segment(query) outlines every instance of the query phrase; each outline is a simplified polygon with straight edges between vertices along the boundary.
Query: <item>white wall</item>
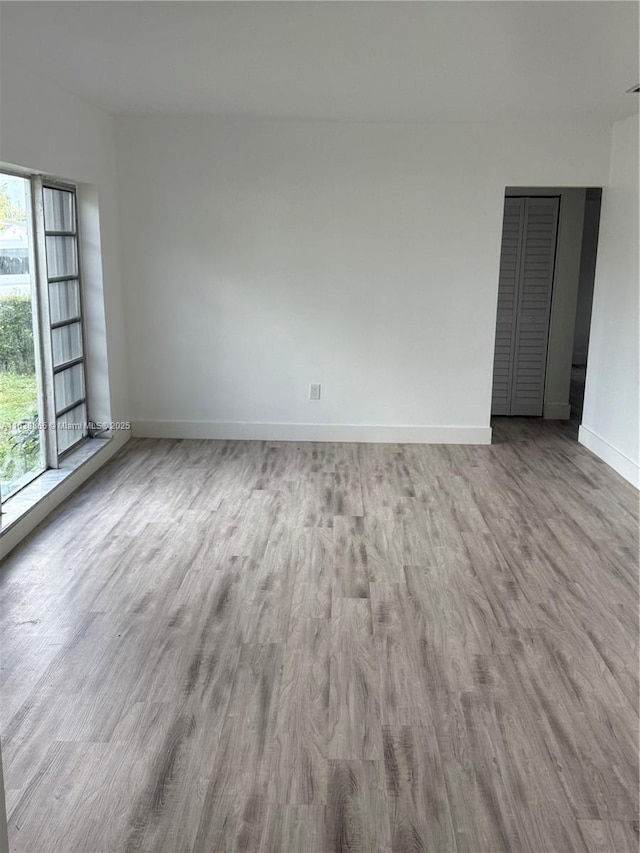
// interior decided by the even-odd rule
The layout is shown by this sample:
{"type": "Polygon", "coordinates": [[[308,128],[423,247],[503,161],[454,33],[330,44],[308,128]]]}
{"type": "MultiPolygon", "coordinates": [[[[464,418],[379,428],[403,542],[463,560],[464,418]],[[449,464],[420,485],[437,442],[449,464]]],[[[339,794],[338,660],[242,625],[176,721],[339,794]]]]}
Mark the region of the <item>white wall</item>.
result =
{"type": "MultiPolygon", "coordinates": [[[[13,61],[2,65],[0,81],[0,163],[20,167],[79,182],[79,198],[84,260],[85,313],[89,339],[88,366],[93,419],[128,420],[130,416],[128,395],[121,270],[118,240],[118,219],[114,119],[54,86],[44,79],[35,78],[13,61]]],[[[28,515],[0,540],[0,556],[32,528],[42,515],[35,512],[28,515]]],[[[47,503],[48,512],[85,477],[95,464],[68,478],[64,488],[53,493],[47,503]]],[[[109,450],[99,457],[104,461],[129,437],[126,432],[115,433],[109,450]]]]}
{"type": "Polygon", "coordinates": [[[118,152],[132,408],[139,435],[448,441],[488,441],[499,256],[504,192],[507,185],[579,186],[604,184],[608,174],[610,135],[605,125],[530,126],[477,124],[408,125],[257,121],[139,117],[118,119],[118,152]],[[322,382],[322,401],[308,401],[308,383],[322,382]]]}
{"type": "Polygon", "coordinates": [[[633,116],[614,124],[609,186],[603,192],[587,369],[583,420],[579,440],[637,486],[639,482],[639,271],[638,159],[639,153],[638,116],[633,116]]]}

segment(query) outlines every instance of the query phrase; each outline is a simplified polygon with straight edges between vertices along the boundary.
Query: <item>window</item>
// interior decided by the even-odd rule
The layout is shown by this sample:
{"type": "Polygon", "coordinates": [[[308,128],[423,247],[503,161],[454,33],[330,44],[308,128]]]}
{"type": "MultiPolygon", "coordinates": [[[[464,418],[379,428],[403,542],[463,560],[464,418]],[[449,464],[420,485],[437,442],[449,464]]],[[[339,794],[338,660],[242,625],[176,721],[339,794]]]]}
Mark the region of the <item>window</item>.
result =
{"type": "Polygon", "coordinates": [[[88,417],[86,394],[85,355],[76,191],[74,187],[33,176],[29,177],[0,173],[0,429],[0,499],[9,498],[46,468],[58,468],[61,458],[86,437],[88,417]]]}
{"type": "Polygon", "coordinates": [[[45,469],[46,450],[44,436],[39,424],[43,421],[41,360],[38,343],[38,316],[31,205],[31,181],[17,176],[0,174],[0,498],[8,498],[45,469]]]}

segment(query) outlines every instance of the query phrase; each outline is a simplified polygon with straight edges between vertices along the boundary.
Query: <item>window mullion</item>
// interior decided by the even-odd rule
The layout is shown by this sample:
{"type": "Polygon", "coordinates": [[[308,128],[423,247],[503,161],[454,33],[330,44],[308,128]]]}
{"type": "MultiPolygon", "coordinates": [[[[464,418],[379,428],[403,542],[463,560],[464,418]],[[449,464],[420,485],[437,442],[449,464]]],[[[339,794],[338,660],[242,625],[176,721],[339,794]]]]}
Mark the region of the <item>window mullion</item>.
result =
{"type": "MultiPolygon", "coordinates": [[[[27,217],[30,224],[32,238],[29,242],[29,269],[33,271],[31,277],[32,321],[34,340],[35,371],[36,377],[38,404],[38,420],[41,425],[47,423],[47,415],[44,404],[44,390],[46,382],[43,359],[43,330],[40,319],[41,315],[41,296],[37,273],[38,265],[36,254],[36,228],[34,206],[33,181],[30,180],[30,191],[26,193],[27,217]]],[[[46,432],[42,436],[43,440],[41,444],[41,461],[44,467],[48,467],[49,455],[47,451],[47,437],[46,432]]]]}

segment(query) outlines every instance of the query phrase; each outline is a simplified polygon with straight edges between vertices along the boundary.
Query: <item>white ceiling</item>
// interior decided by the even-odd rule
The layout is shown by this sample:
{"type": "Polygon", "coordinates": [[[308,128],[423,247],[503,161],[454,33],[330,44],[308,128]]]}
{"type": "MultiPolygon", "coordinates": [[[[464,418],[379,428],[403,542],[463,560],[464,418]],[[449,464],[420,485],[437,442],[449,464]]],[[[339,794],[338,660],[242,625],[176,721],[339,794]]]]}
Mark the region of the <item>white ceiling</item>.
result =
{"type": "Polygon", "coordinates": [[[2,63],[25,62],[64,88],[114,113],[218,114],[261,117],[415,121],[549,118],[600,115],[614,119],[638,111],[638,97],[624,92],[638,81],[638,6],[637,2],[282,2],[49,2],[3,2],[0,7],[2,63]]]}

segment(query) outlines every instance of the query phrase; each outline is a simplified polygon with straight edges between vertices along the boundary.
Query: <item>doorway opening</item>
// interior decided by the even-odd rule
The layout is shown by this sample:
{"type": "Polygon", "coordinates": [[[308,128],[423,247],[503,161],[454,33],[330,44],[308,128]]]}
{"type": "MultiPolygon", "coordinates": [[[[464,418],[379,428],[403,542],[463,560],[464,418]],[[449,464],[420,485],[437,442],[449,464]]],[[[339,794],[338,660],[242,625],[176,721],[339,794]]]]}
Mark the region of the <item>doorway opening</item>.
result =
{"type": "Polygon", "coordinates": [[[533,188],[513,187],[505,190],[504,210],[498,293],[491,413],[494,443],[518,440],[539,439],[544,435],[559,435],[575,441],[582,418],[602,191],[598,188],[533,188]]]}
{"type": "Polygon", "coordinates": [[[582,419],[592,309],[602,192],[600,188],[589,188],[586,192],[582,247],[572,353],[572,366],[569,397],[572,418],[582,419]]]}

